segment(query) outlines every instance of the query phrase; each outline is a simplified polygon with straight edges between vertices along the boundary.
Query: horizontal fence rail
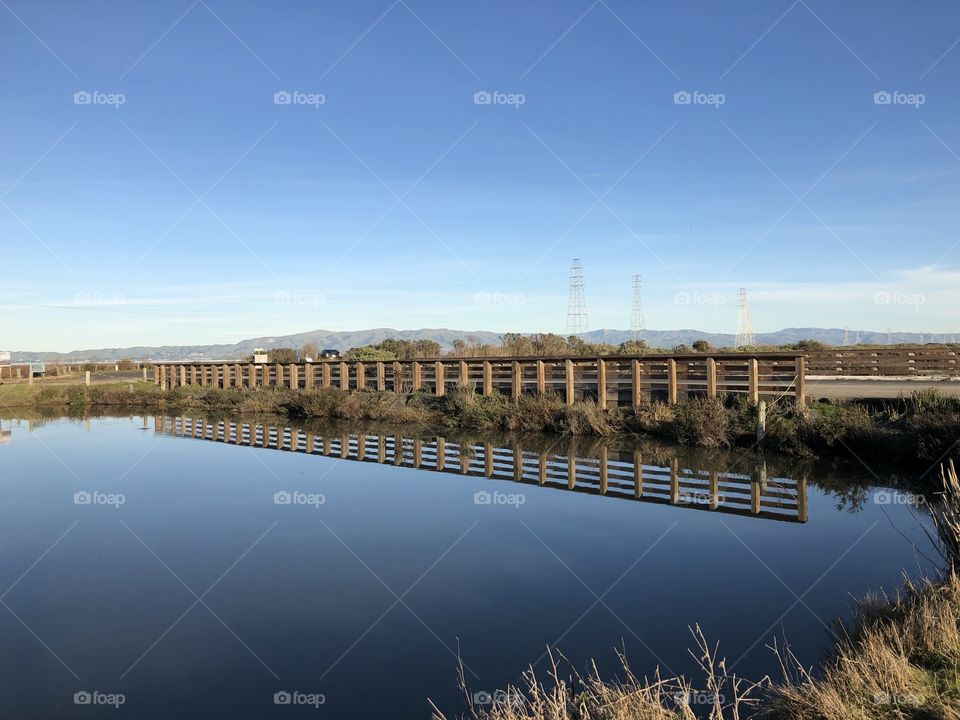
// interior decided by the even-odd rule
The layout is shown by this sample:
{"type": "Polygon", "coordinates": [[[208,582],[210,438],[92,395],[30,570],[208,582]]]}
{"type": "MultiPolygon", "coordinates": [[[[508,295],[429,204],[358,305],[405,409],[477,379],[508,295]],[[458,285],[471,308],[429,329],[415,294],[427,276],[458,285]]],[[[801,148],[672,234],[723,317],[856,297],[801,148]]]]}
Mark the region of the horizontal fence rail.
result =
{"type": "Polygon", "coordinates": [[[807,359],[807,374],[814,376],[875,376],[960,377],[960,367],[957,350],[951,347],[932,347],[873,349],[841,349],[811,352],[807,359]]]}
{"type": "Polygon", "coordinates": [[[756,401],[763,397],[804,399],[805,356],[795,353],[746,354],[732,353],[711,355],[606,356],[601,358],[535,358],[431,359],[363,362],[338,360],[282,364],[272,363],[176,363],[156,365],[153,381],[164,388],[191,385],[218,387],[283,387],[294,389],[337,387],[344,390],[371,389],[405,392],[425,390],[440,396],[455,387],[465,387],[488,396],[499,392],[515,398],[525,394],[556,394],[570,404],[591,400],[603,408],[660,400],[675,404],[681,396],[743,394],[756,401]]]}
{"type": "Polygon", "coordinates": [[[650,464],[639,450],[621,451],[600,447],[595,455],[559,454],[513,447],[499,447],[483,442],[453,442],[441,437],[427,440],[395,434],[351,433],[328,436],[296,428],[248,422],[215,421],[183,416],[155,416],[154,433],[239,445],[326,456],[347,460],[378,463],[452,474],[483,477],[609,497],[781,521],[805,523],[808,518],[807,479],[767,478],[765,463],[759,465],[753,475],[683,467],[677,457],[670,458],[668,465],[650,464]]]}

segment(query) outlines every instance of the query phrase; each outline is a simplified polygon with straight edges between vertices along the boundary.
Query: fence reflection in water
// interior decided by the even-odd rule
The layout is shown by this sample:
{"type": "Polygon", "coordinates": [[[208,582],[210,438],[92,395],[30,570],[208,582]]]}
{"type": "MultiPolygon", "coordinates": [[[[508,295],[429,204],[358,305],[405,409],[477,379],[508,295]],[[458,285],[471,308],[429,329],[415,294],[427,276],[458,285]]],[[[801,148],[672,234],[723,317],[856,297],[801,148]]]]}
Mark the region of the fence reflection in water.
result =
{"type": "Polygon", "coordinates": [[[678,456],[669,457],[669,463],[652,464],[640,449],[620,450],[600,445],[588,454],[574,449],[564,454],[526,449],[518,444],[503,448],[487,442],[453,442],[439,436],[429,440],[400,434],[367,432],[326,435],[304,429],[251,422],[210,421],[203,418],[158,416],[154,418],[155,433],[240,445],[302,453],[508,481],[610,497],[775,520],[805,523],[808,518],[806,479],[767,478],[766,463],[759,462],[753,474],[682,466],[678,456]]]}

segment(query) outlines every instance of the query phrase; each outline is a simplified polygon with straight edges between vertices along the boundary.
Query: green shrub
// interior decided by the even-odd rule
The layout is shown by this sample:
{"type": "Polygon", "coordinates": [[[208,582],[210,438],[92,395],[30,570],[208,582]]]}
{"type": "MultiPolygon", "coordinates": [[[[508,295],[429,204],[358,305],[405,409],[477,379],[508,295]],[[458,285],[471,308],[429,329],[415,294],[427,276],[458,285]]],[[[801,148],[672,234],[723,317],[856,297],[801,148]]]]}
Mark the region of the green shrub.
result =
{"type": "Polygon", "coordinates": [[[719,398],[701,398],[687,399],[675,407],[674,427],[677,439],[680,443],[711,448],[729,447],[732,443],[731,413],[719,398]]]}

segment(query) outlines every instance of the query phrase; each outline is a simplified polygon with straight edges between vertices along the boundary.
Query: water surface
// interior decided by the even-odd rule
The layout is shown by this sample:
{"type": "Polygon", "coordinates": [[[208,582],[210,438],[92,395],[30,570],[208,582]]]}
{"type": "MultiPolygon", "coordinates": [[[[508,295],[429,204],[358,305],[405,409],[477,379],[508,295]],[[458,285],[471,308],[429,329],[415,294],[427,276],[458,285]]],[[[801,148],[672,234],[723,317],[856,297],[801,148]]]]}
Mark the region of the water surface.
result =
{"type": "Polygon", "coordinates": [[[813,665],[831,644],[831,620],[849,614],[850,599],[873,589],[897,587],[902,568],[915,576],[928,566],[912,545],[932,555],[907,496],[820,473],[796,461],[743,453],[719,454],[540,438],[427,437],[405,431],[210,421],[201,418],[139,417],[32,423],[6,420],[2,423],[0,510],[0,678],[0,717],[156,717],[429,717],[428,697],[452,715],[462,709],[455,676],[458,652],[473,691],[492,690],[514,681],[531,662],[543,670],[545,648],[558,647],[580,667],[592,657],[611,675],[617,670],[614,646],[624,647],[636,672],[691,673],[689,624],[698,623],[742,675],[759,677],[777,668],[767,644],[787,638],[804,663],[813,665]],[[123,695],[120,709],[76,705],[75,692],[123,695]],[[325,701],[318,707],[275,704],[275,694],[286,691],[301,701],[325,701]]]}

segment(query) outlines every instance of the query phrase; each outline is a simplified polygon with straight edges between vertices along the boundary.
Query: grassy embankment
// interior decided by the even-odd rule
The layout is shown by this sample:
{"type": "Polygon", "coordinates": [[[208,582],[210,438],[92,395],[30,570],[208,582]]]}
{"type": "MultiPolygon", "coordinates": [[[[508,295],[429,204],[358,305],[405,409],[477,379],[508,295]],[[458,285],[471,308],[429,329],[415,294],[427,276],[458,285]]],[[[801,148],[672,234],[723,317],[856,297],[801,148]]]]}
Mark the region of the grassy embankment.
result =
{"type": "MultiPolygon", "coordinates": [[[[292,419],[323,418],[365,421],[476,431],[540,432],[582,436],[640,435],[704,448],[749,447],[756,443],[756,408],[742,398],[720,399],[694,398],[672,406],[660,403],[603,411],[590,402],[568,406],[555,396],[524,396],[516,400],[501,395],[485,397],[468,390],[455,390],[440,398],[427,393],[398,394],[368,390],[347,392],[332,388],[293,392],[283,388],[223,389],[186,386],[165,391],[148,382],[93,385],[0,385],[0,408],[28,408],[48,412],[167,411],[281,415],[292,419]]],[[[928,467],[949,453],[960,434],[960,399],[925,390],[900,400],[817,403],[807,407],[796,407],[789,401],[769,405],[764,448],[802,457],[844,455],[901,467],[928,467]]]]}
{"type": "MultiPolygon", "coordinates": [[[[853,622],[839,633],[844,639],[815,672],[803,667],[788,649],[774,650],[783,670],[781,679],[746,680],[731,674],[697,627],[693,629],[702,676],[699,685],[689,678],[637,678],[624,659],[620,682],[603,681],[595,665],[583,676],[563,660],[554,664],[545,679],[528,669],[521,687],[511,687],[495,695],[496,702],[476,707],[460,673],[471,718],[486,720],[694,720],[700,716],[715,720],[741,720],[765,718],[776,720],[955,720],[960,717],[960,540],[960,484],[952,464],[944,477],[944,488],[931,505],[945,567],[942,579],[908,584],[897,597],[870,597],[858,603],[853,622]]],[[[445,720],[445,715],[436,709],[434,720],[445,720]]]]}

